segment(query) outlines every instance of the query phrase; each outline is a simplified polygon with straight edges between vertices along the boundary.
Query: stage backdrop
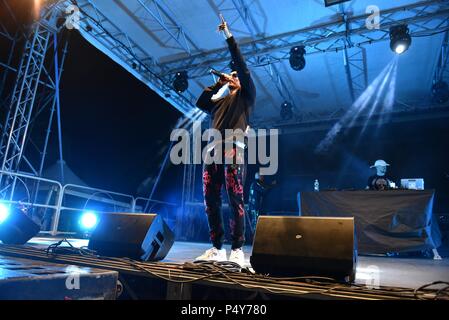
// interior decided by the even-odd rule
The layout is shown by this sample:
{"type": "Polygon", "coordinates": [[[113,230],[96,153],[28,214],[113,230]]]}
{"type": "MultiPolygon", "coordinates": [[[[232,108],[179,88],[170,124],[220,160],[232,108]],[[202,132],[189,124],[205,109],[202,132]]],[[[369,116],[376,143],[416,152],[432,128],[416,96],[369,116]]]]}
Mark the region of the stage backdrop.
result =
{"type": "Polygon", "coordinates": [[[432,190],[421,191],[403,190],[394,190],[392,191],[346,191],[306,192],[298,193],[298,205],[300,209],[300,215],[307,216],[355,217],[358,248],[358,253],[373,254],[380,254],[419,251],[436,248],[441,245],[441,236],[437,222],[432,213],[434,194],[432,190]]]}

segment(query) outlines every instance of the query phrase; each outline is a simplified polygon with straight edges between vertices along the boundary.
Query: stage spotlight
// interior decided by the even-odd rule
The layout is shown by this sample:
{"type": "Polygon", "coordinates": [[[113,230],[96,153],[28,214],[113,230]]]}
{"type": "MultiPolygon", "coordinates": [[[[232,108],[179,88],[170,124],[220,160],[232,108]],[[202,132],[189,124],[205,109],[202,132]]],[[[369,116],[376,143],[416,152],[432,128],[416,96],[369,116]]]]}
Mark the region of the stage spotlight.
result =
{"type": "Polygon", "coordinates": [[[407,25],[397,25],[399,26],[394,26],[390,28],[390,46],[391,50],[397,54],[401,54],[408,50],[412,42],[411,37],[409,33],[409,29],[407,25]]]}
{"type": "Polygon", "coordinates": [[[448,84],[444,81],[440,81],[436,82],[432,87],[432,97],[435,102],[442,104],[448,101],[449,101],[449,88],[448,84]]]}
{"type": "Polygon", "coordinates": [[[85,230],[90,230],[92,229],[97,225],[98,221],[97,215],[93,212],[92,211],[88,211],[88,212],[83,213],[81,217],[80,222],[81,227],[85,230]]]}
{"type": "Polygon", "coordinates": [[[24,244],[33,237],[39,233],[41,226],[32,219],[27,207],[21,205],[17,206],[11,206],[0,203],[0,241],[4,244],[24,244]]]}
{"type": "Polygon", "coordinates": [[[289,60],[291,68],[296,71],[299,71],[305,68],[306,62],[304,56],[306,52],[304,46],[296,46],[292,48],[291,47],[289,60]]]}
{"type": "Polygon", "coordinates": [[[173,86],[175,90],[179,93],[181,93],[187,90],[188,88],[188,76],[186,71],[176,72],[175,78],[173,82],[173,86]]]}
{"type": "Polygon", "coordinates": [[[293,107],[291,103],[286,101],[281,106],[281,108],[280,115],[283,120],[288,120],[292,118],[293,116],[293,107]]]}
{"type": "Polygon", "coordinates": [[[8,217],[10,212],[8,206],[2,203],[0,203],[0,224],[2,224],[8,217]]]}

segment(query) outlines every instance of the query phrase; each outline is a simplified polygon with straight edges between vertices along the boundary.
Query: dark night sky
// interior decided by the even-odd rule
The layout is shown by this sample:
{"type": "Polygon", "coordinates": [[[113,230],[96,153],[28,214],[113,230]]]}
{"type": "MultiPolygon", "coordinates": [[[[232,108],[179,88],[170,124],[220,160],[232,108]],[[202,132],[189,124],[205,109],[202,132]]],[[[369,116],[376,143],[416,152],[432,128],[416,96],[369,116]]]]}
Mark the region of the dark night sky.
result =
{"type": "Polygon", "coordinates": [[[170,130],[180,116],[179,112],[171,106],[150,89],[85,41],[78,33],[74,32],[71,36],[69,51],[61,84],[61,96],[64,150],[64,156],[67,162],[79,176],[89,184],[100,187],[134,193],[143,179],[156,173],[163,154],[159,154],[169,142],[170,130]]]}

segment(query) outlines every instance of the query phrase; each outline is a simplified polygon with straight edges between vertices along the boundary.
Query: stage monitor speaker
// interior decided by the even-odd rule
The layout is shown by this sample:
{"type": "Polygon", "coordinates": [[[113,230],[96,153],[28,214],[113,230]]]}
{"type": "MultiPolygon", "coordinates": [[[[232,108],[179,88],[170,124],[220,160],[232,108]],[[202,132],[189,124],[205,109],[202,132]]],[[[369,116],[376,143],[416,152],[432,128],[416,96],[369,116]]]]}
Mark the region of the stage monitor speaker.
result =
{"type": "Polygon", "coordinates": [[[41,228],[40,225],[33,221],[25,212],[20,209],[16,207],[11,207],[11,211],[10,213],[0,226],[0,239],[4,244],[8,244],[19,245],[27,243],[30,239],[39,233],[41,228]]]}
{"type": "Polygon", "coordinates": [[[99,221],[89,240],[88,248],[96,251],[98,255],[113,257],[126,257],[137,260],[150,261],[156,261],[164,259],[168,253],[174,242],[174,235],[160,215],[152,214],[126,213],[105,213],[100,216],[99,221]]]}
{"type": "Polygon", "coordinates": [[[354,218],[301,217],[273,216],[260,216],[257,225],[250,262],[255,272],[277,276],[325,276],[340,280],[344,279],[353,281],[355,277],[357,254],[354,225],[354,218]]]}

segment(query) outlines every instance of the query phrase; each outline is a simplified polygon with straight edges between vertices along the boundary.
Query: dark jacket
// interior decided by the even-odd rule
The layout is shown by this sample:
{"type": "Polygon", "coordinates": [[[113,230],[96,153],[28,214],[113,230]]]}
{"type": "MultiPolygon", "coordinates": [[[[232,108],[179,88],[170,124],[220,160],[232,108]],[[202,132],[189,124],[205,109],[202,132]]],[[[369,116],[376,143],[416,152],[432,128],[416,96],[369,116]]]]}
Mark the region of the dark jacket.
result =
{"type": "Polygon", "coordinates": [[[224,135],[226,129],[240,129],[245,132],[249,123],[249,117],[254,105],[256,97],[256,90],[249,71],[238,45],[233,37],[226,40],[241,84],[241,89],[234,95],[229,95],[214,101],[211,100],[212,96],[216,94],[222,86],[218,83],[205,89],[197,101],[197,107],[210,114],[212,123],[211,127],[218,130],[224,135]]]}

